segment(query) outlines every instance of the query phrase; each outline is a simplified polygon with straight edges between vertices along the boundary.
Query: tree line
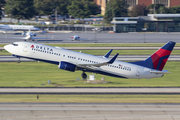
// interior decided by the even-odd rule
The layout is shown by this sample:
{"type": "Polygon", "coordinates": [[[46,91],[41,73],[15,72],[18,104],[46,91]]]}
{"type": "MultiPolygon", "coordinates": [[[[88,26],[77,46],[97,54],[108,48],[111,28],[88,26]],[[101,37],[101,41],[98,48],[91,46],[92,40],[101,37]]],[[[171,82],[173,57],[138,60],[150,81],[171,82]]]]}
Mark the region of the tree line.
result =
{"type": "MultiPolygon", "coordinates": [[[[12,15],[12,18],[15,18],[19,20],[22,19],[29,19],[37,15],[50,15],[55,13],[55,10],[57,10],[57,14],[63,15],[69,15],[73,16],[77,18],[82,18],[82,19],[90,17],[90,15],[96,15],[99,8],[93,0],[9,0],[5,2],[5,0],[0,0],[0,8],[2,8],[4,7],[5,11],[6,14],[11,15],[12,15]]],[[[127,5],[126,0],[109,0],[109,1],[106,6],[106,11],[104,16],[104,20],[108,23],[112,21],[113,17],[126,17],[130,16],[131,17],[142,16],[146,16],[147,14],[151,14],[155,12],[155,14],[163,14],[174,13],[172,14],[180,13],[180,5],[178,6],[173,7],[169,8],[166,7],[162,4],[153,4],[148,6],[142,5],[137,5],[133,7],[133,8],[129,10],[127,5]]],[[[2,13],[0,9],[0,17],[2,13]]]]}
{"type": "MultiPolygon", "coordinates": [[[[98,7],[95,2],[92,1],[94,0],[9,0],[5,2],[5,0],[0,0],[0,4],[4,7],[5,13],[9,15],[12,15],[12,17],[18,19],[18,20],[23,19],[29,19],[37,15],[50,15],[55,13],[55,10],[57,10],[57,14],[63,15],[71,15],[77,18],[82,18],[82,19],[90,17],[90,15],[95,15],[98,9],[98,7]],[[1,3],[1,1],[3,1],[2,4],[1,3]]],[[[0,13],[2,13],[1,11],[0,13]]]]}
{"type": "Polygon", "coordinates": [[[105,20],[108,24],[111,20],[112,22],[113,17],[129,17],[146,16],[148,14],[154,14],[152,13],[159,14],[176,14],[180,13],[180,5],[178,6],[167,8],[165,5],[161,4],[152,4],[148,6],[142,5],[137,5],[133,7],[129,10],[128,7],[128,3],[127,5],[126,0],[111,0],[107,3],[106,10],[104,17],[105,20]]]}

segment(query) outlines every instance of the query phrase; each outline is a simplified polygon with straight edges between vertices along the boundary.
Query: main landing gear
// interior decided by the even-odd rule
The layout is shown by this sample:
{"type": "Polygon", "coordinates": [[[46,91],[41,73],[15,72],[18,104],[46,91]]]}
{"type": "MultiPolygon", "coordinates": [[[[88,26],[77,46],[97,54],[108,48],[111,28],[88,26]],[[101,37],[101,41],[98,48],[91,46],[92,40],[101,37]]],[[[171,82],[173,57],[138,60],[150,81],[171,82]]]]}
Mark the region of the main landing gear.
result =
{"type": "Polygon", "coordinates": [[[87,75],[84,71],[81,75],[83,79],[86,79],[87,77],[87,75]]]}
{"type": "Polygon", "coordinates": [[[18,57],[19,59],[17,62],[18,63],[22,62],[20,60],[20,57],[18,57]]]}

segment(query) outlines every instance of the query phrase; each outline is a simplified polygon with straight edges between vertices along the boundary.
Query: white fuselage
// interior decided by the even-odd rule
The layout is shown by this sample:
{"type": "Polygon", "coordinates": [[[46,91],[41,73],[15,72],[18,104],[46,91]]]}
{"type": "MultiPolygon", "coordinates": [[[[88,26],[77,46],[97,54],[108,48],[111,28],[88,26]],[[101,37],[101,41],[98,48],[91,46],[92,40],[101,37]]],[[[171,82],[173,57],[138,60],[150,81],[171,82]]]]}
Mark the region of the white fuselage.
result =
{"type": "Polygon", "coordinates": [[[80,37],[77,35],[73,35],[75,36],[71,36],[72,40],[80,40],[80,37]]]}
{"type": "MultiPolygon", "coordinates": [[[[65,61],[76,65],[79,64],[90,64],[101,63],[106,62],[110,60],[109,58],[104,58],[92,55],[86,54],[79,52],[72,51],[62,48],[58,48],[45,45],[41,44],[34,43],[30,42],[15,42],[15,43],[8,45],[7,44],[4,48],[8,51],[14,55],[21,57],[23,57],[37,60],[51,63],[56,64],[58,65],[61,61],[65,61]]],[[[165,74],[160,74],[150,73],[150,72],[152,69],[137,65],[129,63],[116,60],[113,64],[106,65],[98,67],[96,67],[92,70],[86,70],[89,72],[99,73],[102,74],[116,77],[129,78],[148,78],[146,79],[157,77],[161,77],[165,74]]],[[[78,68],[78,70],[81,70],[81,68],[78,68]]]]}
{"type": "Polygon", "coordinates": [[[29,30],[34,31],[39,31],[40,29],[34,26],[28,25],[8,25],[0,24],[0,29],[5,30],[20,30],[25,31],[29,30]]]}

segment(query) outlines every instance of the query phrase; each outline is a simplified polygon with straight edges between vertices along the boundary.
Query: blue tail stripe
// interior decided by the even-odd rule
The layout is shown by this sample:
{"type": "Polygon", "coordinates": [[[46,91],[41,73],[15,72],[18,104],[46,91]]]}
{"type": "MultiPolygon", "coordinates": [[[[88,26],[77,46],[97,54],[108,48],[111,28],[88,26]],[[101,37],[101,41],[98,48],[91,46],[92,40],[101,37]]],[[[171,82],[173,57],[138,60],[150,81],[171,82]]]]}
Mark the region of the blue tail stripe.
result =
{"type": "Polygon", "coordinates": [[[176,43],[171,41],[170,41],[161,48],[167,50],[172,51],[176,43]]]}
{"type": "Polygon", "coordinates": [[[154,69],[153,62],[151,57],[150,57],[144,61],[134,62],[129,62],[136,65],[138,65],[149,68],[154,69]]]}
{"type": "Polygon", "coordinates": [[[104,55],[105,58],[109,58],[110,55],[113,50],[112,48],[106,55],[104,55]]]}
{"type": "Polygon", "coordinates": [[[158,65],[156,69],[159,70],[160,67],[163,60],[169,57],[171,55],[166,55],[168,56],[161,57],[158,63],[158,65]]]}

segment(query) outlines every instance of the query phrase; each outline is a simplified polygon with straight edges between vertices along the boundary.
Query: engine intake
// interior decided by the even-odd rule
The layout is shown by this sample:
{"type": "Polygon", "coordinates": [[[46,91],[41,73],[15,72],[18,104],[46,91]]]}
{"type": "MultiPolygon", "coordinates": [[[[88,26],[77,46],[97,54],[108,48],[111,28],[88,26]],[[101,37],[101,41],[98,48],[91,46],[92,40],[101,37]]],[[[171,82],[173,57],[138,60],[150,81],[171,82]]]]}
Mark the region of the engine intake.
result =
{"type": "Polygon", "coordinates": [[[76,68],[76,64],[75,66],[74,64],[63,61],[61,61],[58,66],[59,69],[61,69],[69,71],[74,72],[76,68]]]}

